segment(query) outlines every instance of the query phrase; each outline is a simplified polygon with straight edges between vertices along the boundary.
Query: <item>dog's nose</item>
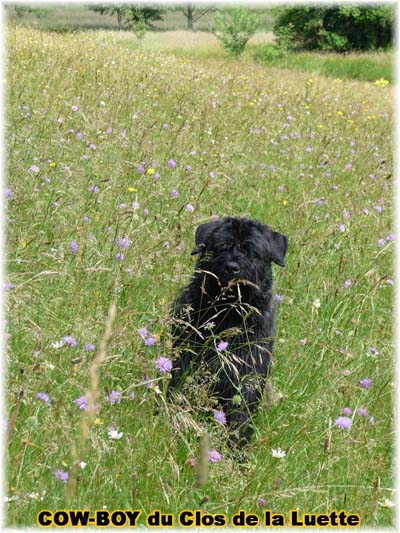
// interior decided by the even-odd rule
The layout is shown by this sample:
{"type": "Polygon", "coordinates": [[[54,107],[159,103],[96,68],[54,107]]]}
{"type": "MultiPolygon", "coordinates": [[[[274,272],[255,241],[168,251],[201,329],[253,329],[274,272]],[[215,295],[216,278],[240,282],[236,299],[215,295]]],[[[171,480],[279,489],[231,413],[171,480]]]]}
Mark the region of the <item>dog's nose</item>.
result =
{"type": "Polygon", "coordinates": [[[225,268],[226,273],[230,275],[236,275],[240,273],[240,267],[238,263],[233,261],[231,261],[226,263],[225,268]]]}

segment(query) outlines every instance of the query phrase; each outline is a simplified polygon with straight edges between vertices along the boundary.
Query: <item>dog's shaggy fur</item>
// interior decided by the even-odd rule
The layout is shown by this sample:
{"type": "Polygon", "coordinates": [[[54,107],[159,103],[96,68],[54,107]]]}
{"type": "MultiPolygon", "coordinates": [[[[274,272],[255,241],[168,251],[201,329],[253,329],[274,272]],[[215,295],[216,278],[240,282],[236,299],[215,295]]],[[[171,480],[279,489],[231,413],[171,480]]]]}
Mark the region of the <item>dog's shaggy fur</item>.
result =
{"type": "Polygon", "coordinates": [[[272,262],[284,267],[287,248],[287,238],[259,222],[242,218],[228,217],[221,221],[213,221],[200,225],[196,230],[194,254],[200,254],[194,274],[189,285],[182,290],[173,307],[173,330],[175,359],[168,391],[170,396],[175,389],[192,388],[196,378],[207,383],[208,389],[225,412],[231,433],[244,442],[251,436],[252,426],[249,419],[258,406],[269,370],[274,338],[274,311],[272,291],[272,262]]]}

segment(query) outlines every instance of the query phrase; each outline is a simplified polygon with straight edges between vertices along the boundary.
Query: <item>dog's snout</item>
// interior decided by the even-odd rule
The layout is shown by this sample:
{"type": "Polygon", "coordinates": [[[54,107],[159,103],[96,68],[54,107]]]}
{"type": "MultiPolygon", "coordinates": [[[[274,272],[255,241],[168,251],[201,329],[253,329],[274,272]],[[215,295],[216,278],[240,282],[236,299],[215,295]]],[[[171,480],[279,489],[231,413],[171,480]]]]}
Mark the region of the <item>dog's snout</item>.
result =
{"type": "Polygon", "coordinates": [[[238,275],[240,272],[240,267],[238,263],[234,261],[230,261],[225,264],[225,270],[227,274],[232,275],[238,275]]]}

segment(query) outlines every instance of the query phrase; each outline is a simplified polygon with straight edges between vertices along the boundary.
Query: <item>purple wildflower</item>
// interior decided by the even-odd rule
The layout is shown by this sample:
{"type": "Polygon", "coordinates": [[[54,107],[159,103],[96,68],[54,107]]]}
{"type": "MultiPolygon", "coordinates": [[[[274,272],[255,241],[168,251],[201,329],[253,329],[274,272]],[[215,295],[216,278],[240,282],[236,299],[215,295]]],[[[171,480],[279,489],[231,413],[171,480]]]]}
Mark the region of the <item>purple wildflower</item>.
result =
{"type": "Polygon", "coordinates": [[[86,395],[84,395],[74,400],[74,403],[78,406],[80,410],[82,410],[86,411],[88,406],[87,402],[87,398],[86,395]]]}
{"type": "Polygon", "coordinates": [[[56,469],[54,473],[54,477],[55,479],[64,483],[65,483],[68,481],[69,477],[69,473],[60,469],[56,469]]]}
{"type": "Polygon", "coordinates": [[[163,129],[169,129],[169,124],[168,123],[164,123],[163,125],[163,129]]]}
{"type": "Polygon", "coordinates": [[[352,283],[352,280],[350,279],[348,279],[344,282],[343,287],[346,289],[350,287],[352,283]]]}
{"type": "Polygon", "coordinates": [[[176,164],[175,160],[171,159],[169,159],[167,165],[168,163],[168,167],[174,169],[172,168],[176,168],[176,164]]]}
{"type": "Polygon", "coordinates": [[[120,253],[116,253],[118,254],[114,254],[116,255],[114,256],[116,260],[121,261],[123,261],[125,256],[123,255],[125,254],[120,253]]]}
{"type": "Polygon", "coordinates": [[[267,503],[265,499],[266,498],[259,497],[258,499],[257,497],[256,505],[258,508],[263,507],[265,507],[267,503]]]}
{"type": "Polygon", "coordinates": [[[397,239],[396,238],[394,233],[390,233],[386,238],[386,241],[391,242],[393,242],[397,239]]]}
{"type": "Polygon", "coordinates": [[[394,286],[394,281],[392,279],[388,278],[386,281],[386,283],[390,286],[394,286]]]}
{"type": "Polygon", "coordinates": [[[352,426],[352,422],[351,419],[345,416],[340,416],[342,417],[338,417],[335,422],[335,425],[341,429],[348,429],[352,426]]]}
{"type": "Polygon", "coordinates": [[[188,213],[193,213],[195,209],[192,204],[187,204],[185,207],[186,211],[190,212],[188,213]]]}
{"type": "Polygon", "coordinates": [[[106,401],[112,405],[117,404],[118,404],[121,402],[122,396],[120,392],[118,391],[113,391],[106,397],[106,401]]]}
{"type": "Polygon", "coordinates": [[[82,140],[83,136],[83,135],[81,132],[77,132],[76,135],[76,139],[78,140],[82,140]]]}
{"type": "Polygon", "coordinates": [[[13,289],[14,287],[15,289],[15,285],[13,283],[9,282],[4,284],[3,285],[3,289],[2,287],[3,292],[8,292],[8,291],[13,289]]]}
{"type": "Polygon", "coordinates": [[[279,294],[276,294],[274,299],[276,303],[280,304],[281,303],[283,302],[284,298],[284,296],[279,294]]]}
{"type": "Polygon", "coordinates": [[[361,407],[357,409],[357,412],[359,416],[368,416],[368,409],[366,408],[361,407]]]}
{"type": "Polygon", "coordinates": [[[221,352],[226,350],[229,344],[227,341],[220,341],[217,346],[217,351],[221,352]]]}
{"type": "Polygon", "coordinates": [[[219,462],[222,458],[222,456],[217,450],[213,449],[209,451],[208,456],[209,462],[214,463],[219,462]]]}
{"type": "Polygon", "coordinates": [[[177,198],[179,196],[179,192],[175,189],[173,189],[170,193],[171,198],[177,198]]]}
{"type": "Polygon", "coordinates": [[[141,174],[145,174],[146,171],[144,166],[143,165],[139,165],[137,168],[137,171],[141,174]]]}
{"type": "Polygon", "coordinates": [[[166,373],[171,371],[173,365],[171,360],[165,357],[161,356],[155,361],[155,363],[156,369],[160,372],[162,373],[166,373]]]}
{"type": "Polygon", "coordinates": [[[372,381],[370,378],[366,377],[367,378],[362,378],[359,382],[360,387],[366,389],[370,388],[372,385],[372,381]]]}
{"type": "Polygon", "coordinates": [[[30,166],[29,171],[35,174],[39,172],[40,170],[40,168],[36,165],[31,165],[31,168],[30,166]]]}
{"type": "Polygon", "coordinates": [[[75,113],[78,109],[78,106],[74,105],[71,107],[72,112],[73,110],[75,113]]]}
{"type": "Polygon", "coordinates": [[[380,355],[378,354],[380,353],[376,347],[369,347],[368,350],[371,355],[376,357],[380,355]]]}
{"type": "Polygon", "coordinates": [[[219,410],[221,411],[215,411],[214,414],[214,419],[219,423],[223,425],[227,424],[226,423],[226,416],[224,412],[225,411],[219,410]]]}
{"type": "Polygon", "coordinates": [[[93,194],[98,194],[99,192],[99,187],[96,185],[94,184],[89,187],[89,191],[93,194]]]}
{"type": "Polygon", "coordinates": [[[62,340],[63,340],[64,343],[69,345],[70,346],[74,347],[77,346],[78,342],[77,341],[74,337],[70,336],[64,336],[62,340]]]}
{"type": "Polygon", "coordinates": [[[380,239],[377,241],[377,245],[380,247],[381,247],[385,246],[386,242],[386,240],[384,239],[380,239]]]}
{"type": "Polygon", "coordinates": [[[145,217],[149,215],[149,211],[146,207],[144,210],[143,208],[143,214],[145,217]]]}
{"type": "Polygon", "coordinates": [[[12,199],[14,193],[13,192],[11,188],[7,188],[6,191],[6,198],[8,199],[12,199]]]}
{"type": "Polygon", "coordinates": [[[73,240],[74,241],[70,241],[69,246],[68,245],[70,251],[73,253],[76,253],[78,251],[79,247],[78,243],[77,242],[73,240]]]}
{"type": "Polygon", "coordinates": [[[347,407],[346,407],[342,409],[342,414],[343,414],[347,416],[352,414],[352,409],[347,407]]]}
{"type": "Polygon", "coordinates": [[[135,201],[131,204],[133,205],[131,206],[133,210],[136,210],[140,208],[140,206],[139,202],[135,201]]]}
{"type": "Polygon", "coordinates": [[[121,209],[125,209],[127,206],[127,204],[123,203],[122,203],[118,205],[118,208],[121,209]]]}
{"type": "Polygon", "coordinates": [[[340,224],[338,228],[341,233],[345,232],[346,228],[347,227],[343,224],[340,224]]]}
{"type": "Polygon", "coordinates": [[[87,343],[85,347],[85,351],[92,352],[96,350],[96,348],[94,344],[90,343],[87,343]]]}
{"type": "Polygon", "coordinates": [[[130,247],[131,242],[127,237],[123,237],[119,239],[118,239],[116,244],[119,248],[126,249],[130,247]]]}
{"type": "Polygon", "coordinates": [[[383,212],[382,211],[382,207],[380,206],[373,206],[373,209],[379,213],[383,212]]]}
{"type": "Polygon", "coordinates": [[[43,392],[40,392],[36,394],[36,398],[44,402],[45,403],[49,403],[50,400],[48,395],[47,394],[43,392]]]}

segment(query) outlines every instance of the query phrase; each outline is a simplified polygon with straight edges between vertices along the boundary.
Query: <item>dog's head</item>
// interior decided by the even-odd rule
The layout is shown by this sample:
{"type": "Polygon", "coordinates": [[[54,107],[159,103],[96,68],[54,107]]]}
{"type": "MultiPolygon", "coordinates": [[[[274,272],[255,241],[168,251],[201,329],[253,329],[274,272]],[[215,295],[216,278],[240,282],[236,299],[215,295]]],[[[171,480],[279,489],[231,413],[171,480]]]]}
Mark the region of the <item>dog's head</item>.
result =
{"type": "Polygon", "coordinates": [[[258,221],[234,217],[228,217],[220,221],[213,221],[200,225],[196,231],[195,241],[196,245],[191,254],[201,254],[198,263],[198,268],[204,271],[209,272],[218,278],[220,285],[225,286],[233,280],[245,280],[257,285],[261,284],[272,262],[285,267],[285,259],[288,243],[287,237],[277,232],[273,231],[267,226],[258,221]]]}

